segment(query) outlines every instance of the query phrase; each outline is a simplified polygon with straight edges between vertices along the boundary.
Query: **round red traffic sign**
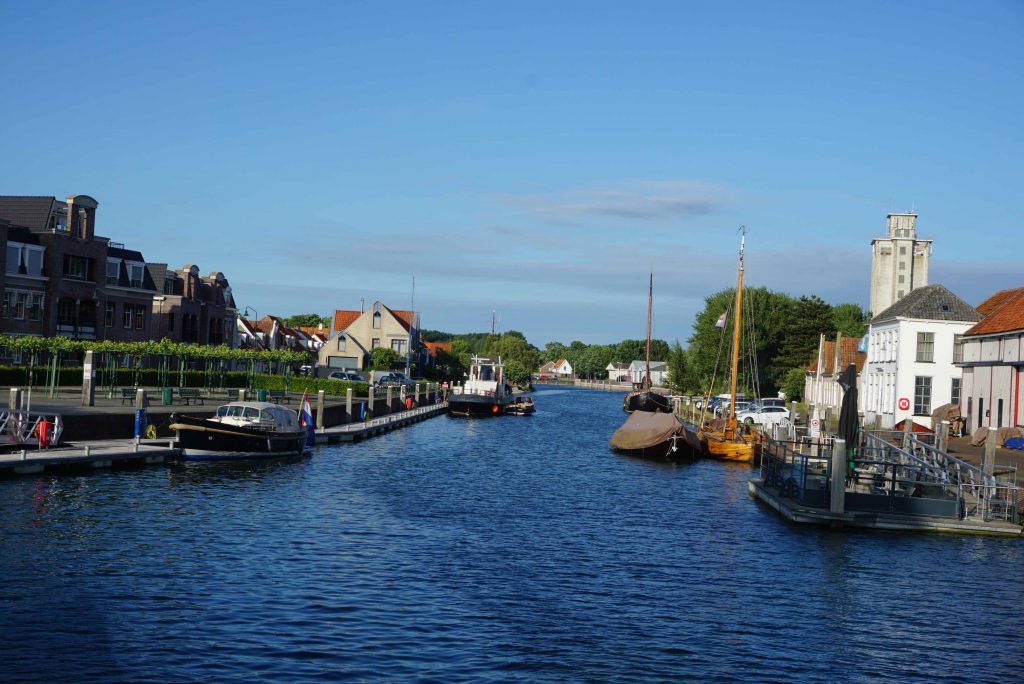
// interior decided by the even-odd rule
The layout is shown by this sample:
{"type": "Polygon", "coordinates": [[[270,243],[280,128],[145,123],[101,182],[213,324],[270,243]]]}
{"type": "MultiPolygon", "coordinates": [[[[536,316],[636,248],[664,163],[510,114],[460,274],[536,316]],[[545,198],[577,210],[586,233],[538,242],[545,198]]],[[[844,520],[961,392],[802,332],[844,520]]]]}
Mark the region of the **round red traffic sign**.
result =
{"type": "Polygon", "coordinates": [[[910,406],[910,400],[907,398],[900,398],[898,401],[898,408],[904,411],[909,410],[910,406]]]}

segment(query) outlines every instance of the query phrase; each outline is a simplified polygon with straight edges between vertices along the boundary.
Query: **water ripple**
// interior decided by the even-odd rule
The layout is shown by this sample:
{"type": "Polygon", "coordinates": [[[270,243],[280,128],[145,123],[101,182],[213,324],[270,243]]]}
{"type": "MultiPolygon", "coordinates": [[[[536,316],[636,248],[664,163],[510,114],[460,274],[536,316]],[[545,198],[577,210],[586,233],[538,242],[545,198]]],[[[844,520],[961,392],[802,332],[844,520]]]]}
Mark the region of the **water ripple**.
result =
{"type": "Polygon", "coordinates": [[[319,448],[311,458],[240,464],[200,463],[132,471],[0,480],[0,616],[4,681],[590,681],[827,682],[1020,680],[1024,658],[1020,626],[1022,546],[1010,540],[812,529],[788,525],[746,495],[747,468],[712,462],[668,466],[609,454],[606,440],[623,419],[618,395],[576,389],[539,392],[533,418],[481,420],[439,418],[362,443],[319,448]]]}

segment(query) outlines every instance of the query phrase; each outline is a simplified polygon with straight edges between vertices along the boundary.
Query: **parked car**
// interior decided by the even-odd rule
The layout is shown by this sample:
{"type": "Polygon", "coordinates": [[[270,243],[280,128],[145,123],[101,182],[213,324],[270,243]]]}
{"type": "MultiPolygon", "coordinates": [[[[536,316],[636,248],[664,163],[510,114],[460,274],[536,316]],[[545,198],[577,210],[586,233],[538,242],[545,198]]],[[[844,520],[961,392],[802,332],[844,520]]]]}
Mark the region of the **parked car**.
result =
{"type": "Polygon", "coordinates": [[[356,373],[351,371],[332,371],[327,377],[327,379],[355,382],[367,382],[363,377],[356,373]]]}
{"type": "Polygon", "coordinates": [[[775,406],[764,406],[757,410],[749,410],[737,413],[737,420],[749,424],[756,423],[764,425],[781,424],[787,424],[790,420],[790,414],[789,410],[783,407],[775,406]]]}
{"type": "Polygon", "coordinates": [[[415,387],[415,381],[410,379],[400,372],[389,372],[378,377],[375,384],[380,387],[399,387],[403,386],[410,387],[415,387]]]}

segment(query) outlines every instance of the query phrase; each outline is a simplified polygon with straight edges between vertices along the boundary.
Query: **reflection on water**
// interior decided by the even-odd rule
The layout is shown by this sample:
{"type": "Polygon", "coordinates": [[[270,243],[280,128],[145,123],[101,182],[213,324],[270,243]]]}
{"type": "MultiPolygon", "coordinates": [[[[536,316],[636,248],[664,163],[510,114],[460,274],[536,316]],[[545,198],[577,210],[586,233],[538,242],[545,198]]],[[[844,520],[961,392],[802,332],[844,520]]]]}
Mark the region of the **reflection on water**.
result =
{"type": "Polygon", "coordinates": [[[623,419],[620,394],[559,388],[535,393],[539,411],[531,418],[433,419],[362,443],[316,448],[311,457],[236,463],[190,463],[132,471],[0,480],[0,650],[4,680],[83,681],[300,681],[328,679],[463,681],[496,680],[547,681],[1016,681],[1024,654],[1019,635],[1021,544],[1013,540],[841,531],[791,526],[748,497],[746,466],[717,462],[669,464],[616,456],[607,441],[623,419]]]}

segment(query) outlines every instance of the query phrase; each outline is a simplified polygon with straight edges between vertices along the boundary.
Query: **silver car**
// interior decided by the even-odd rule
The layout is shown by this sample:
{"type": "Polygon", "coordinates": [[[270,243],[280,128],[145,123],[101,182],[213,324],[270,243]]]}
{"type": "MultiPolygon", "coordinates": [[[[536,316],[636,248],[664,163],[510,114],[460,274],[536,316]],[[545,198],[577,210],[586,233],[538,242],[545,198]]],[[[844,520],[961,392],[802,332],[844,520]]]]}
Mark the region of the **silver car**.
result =
{"type": "Polygon", "coordinates": [[[784,407],[774,406],[764,406],[754,410],[743,411],[737,414],[737,420],[749,424],[756,423],[764,425],[780,424],[784,425],[789,423],[790,419],[790,411],[784,407]]]}

